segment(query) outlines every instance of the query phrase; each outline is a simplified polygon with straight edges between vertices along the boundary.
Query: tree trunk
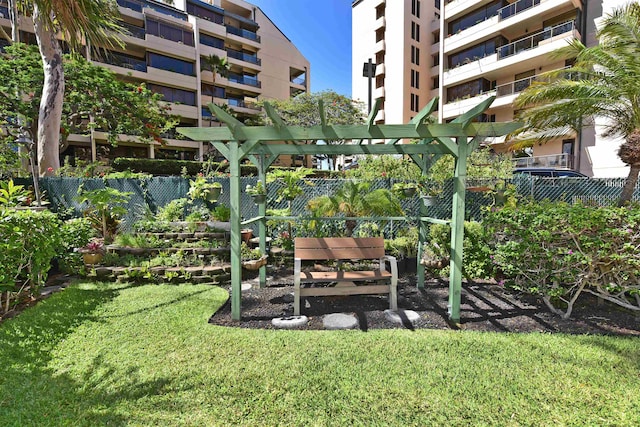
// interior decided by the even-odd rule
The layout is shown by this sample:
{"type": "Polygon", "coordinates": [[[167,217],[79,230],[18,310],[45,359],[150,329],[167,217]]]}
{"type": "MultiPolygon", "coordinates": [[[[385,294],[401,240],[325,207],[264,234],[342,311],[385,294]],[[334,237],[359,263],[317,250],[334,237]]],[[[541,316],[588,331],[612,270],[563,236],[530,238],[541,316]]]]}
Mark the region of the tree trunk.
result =
{"type": "Polygon", "coordinates": [[[19,21],[19,16],[17,6],[17,0],[8,0],[8,6],[9,18],[11,25],[11,40],[15,43],[20,42],[19,21]]]}
{"type": "Polygon", "coordinates": [[[60,167],[59,156],[60,125],[61,121],[64,90],[64,79],[61,47],[52,30],[44,25],[40,9],[35,2],[33,13],[33,18],[36,37],[43,63],[44,73],[44,82],[38,120],[37,147],[38,168],[40,176],[50,175],[60,167]]]}
{"type": "Polygon", "coordinates": [[[640,163],[630,164],[630,171],[628,176],[622,189],[618,202],[618,206],[624,206],[630,202],[633,196],[634,191],[638,181],[638,176],[640,172],[640,163]]]}

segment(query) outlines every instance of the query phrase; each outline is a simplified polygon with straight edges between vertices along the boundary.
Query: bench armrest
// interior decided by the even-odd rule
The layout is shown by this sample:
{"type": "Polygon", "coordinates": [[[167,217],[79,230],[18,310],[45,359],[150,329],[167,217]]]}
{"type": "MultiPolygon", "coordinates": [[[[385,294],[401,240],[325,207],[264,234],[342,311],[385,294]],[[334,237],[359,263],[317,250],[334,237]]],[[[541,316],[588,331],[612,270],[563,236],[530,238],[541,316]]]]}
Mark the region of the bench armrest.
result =
{"type": "Polygon", "coordinates": [[[386,270],[385,266],[384,261],[389,261],[391,269],[391,273],[393,277],[397,278],[398,274],[397,265],[397,261],[396,257],[390,255],[386,255],[381,258],[381,267],[380,265],[381,271],[382,271],[386,270]]]}

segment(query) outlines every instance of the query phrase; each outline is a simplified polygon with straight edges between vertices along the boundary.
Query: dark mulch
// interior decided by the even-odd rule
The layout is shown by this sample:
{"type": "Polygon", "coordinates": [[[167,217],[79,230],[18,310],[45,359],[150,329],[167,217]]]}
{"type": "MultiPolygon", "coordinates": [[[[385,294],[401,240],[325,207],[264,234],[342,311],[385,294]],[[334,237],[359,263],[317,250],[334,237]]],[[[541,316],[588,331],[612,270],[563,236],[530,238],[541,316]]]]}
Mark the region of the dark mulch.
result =
{"type": "MultiPolygon", "coordinates": [[[[399,281],[398,304],[400,309],[413,310],[421,316],[415,324],[396,325],[385,319],[384,310],[388,309],[387,296],[310,297],[303,300],[302,314],[309,316],[309,324],[302,329],[323,329],[322,316],[332,313],[353,313],[358,317],[360,330],[401,328],[418,329],[455,329],[502,332],[559,332],[573,334],[591,334],[640,336],[640,316],[628,310],[607,302],[599,304],[595,297],[584,295],[574,309],[571,319],[565,320],[549,312],[540,299],[524,295],[518,295],[494,283],[477,282],[463,283],[461,303],[461,321],[459,325],[449,324],[447,315],[448,293],[448,280],[429,280],[423,289],[417,289],[415,274],[403,276],[399,281]]],[[[245,280],[253,285],[252,289],[242,293],[241,309],[242,321],[232,321],[230,299],[210,319],[210,323],[223,326],[272,329],[271,319],[293,314],[293,281],[290,270],[270,272],[265,289],[259,289],[257,279],[245,280]]]]}

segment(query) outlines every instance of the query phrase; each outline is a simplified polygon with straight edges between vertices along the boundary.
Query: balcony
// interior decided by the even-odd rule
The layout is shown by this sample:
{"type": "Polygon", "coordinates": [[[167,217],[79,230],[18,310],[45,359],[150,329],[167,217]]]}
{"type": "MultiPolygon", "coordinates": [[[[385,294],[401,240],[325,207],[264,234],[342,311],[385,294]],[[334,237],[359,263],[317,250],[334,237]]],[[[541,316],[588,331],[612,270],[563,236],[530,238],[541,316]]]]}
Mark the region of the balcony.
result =
{"type": "Polygon", "coordinates": [[[254,41],[259,42],[261,41],[260,36],[258,36],[255,32],[244,29],[239,28],[229,25],[225,25],[228,34],[232,34],[240,37],[254,41]]]}
{"type": "Polygon", "coordinates": [[[242,112],[253,114],[257,113],[260,109],[255,102],[248,102],[242,99],[228,98],[228,105],[233,108],[242,112]]]}
{"type": "Polygon", "coordinates": [[[229,48],[226,49],[226,50],[228,57],[236,59],[254,64],[259,65],[261,65],[261,60],[255,55],[250,55],[243,52],[234,50],[229,48]]]}
{"type": "Polygon", "coordinates": [[[561,154],[520,158],[514,159],[514,168],[560,168],[573,169],[574,165],[574,156],[566,153],[561,154]]]}
{"type": "Polygon", "coordinates": [[[127,33],[128,36],[144,40],[146,35],[146,33],[145,29],[137,26],[132,25],[126,22],[122,22],[121,25],[127,30],[128,34],[127,33]]]}
{"type": "Polygon", "coordinates": [[[8,7],[4,6],[0,6],[0,18],[8,19],[9,15],[9,12],[8,7]]]}
{"type": "Polygon", "coordinates": [[[511,4],[500,9],[497,14],[500,21],[514,16],[535,6],[539,5],[541,0],[520,0],[511,4]]]}
{"type": "Polygon", "coordinates": [[[540,45],[553,40],[553,38],[571,32],[575,30],[575,21],[569,21],[545,30],[528,37],[521,39],[503,46],[497,49],[498,56],[497,60],[501,60],[521,52],[533,49],[540,45]]]}
{"type": "Polygon", "coordinates": [[[113,53],[112,53],[103,57],[100,62],[124,68],[130,70],[134,71],[147,72],[147,65],[145,60],[137,59],[113,53]]]}
{"type": "Polygon", "coordinates": [[[244,76],[230,73],[228,76],[228,80],[230,83],[234,83],[246,85],[258,88],[261,88],[261,83],[256,77],[244,76]]]}
{"type": "Polygon", "coordinates": [[[293,84],[306,87],[306,78],[305,76],[301,76],[301,77],[292,78],[290,82],[293,84]]]}

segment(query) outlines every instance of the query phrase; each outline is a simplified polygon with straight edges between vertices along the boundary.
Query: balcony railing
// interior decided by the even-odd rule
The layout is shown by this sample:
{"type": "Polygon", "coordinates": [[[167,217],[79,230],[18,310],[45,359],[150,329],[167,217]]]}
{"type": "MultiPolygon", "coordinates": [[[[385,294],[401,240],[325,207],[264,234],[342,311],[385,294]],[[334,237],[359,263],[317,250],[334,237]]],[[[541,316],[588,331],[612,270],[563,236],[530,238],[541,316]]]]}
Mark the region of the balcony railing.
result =
{"type": "Polygon", "coordinates": [[[231,82],[247,85],[252,86],[259,88],[261,87],[261,83],[257,78],[251,77],[232,74],[228,74],[228,80],[231,82]]]}
{"type": "Polygon", "coordinates": [[[306,86],[306,77],[298,77],[291,80],[291,83],[298,85],[306,86]]]}
{"type": "Polygon", "coordinates": [[[261,65],[261,60],[255,55],[250,55],[243,52],[238,51],[231,49],[226,49],[227,53],[229,57],[248,62],[258,65],[261,65]]]}
{"type": "Polygon", "coordinates": [[[502,8],[498,12],[498,16],[500,20],[503,20],[516,15],[531,8],[540,4],[540,0],[520,0],[516,2],[502,8]]]}
{"type": "Polygon", "coordinates": [[[566,153],[551,155],[519,158],[514,159],[514,166],[517,168],[563,168],[572,169],[574,165],[574,156],[566,153]]]}
{"type": "Polygon", "coordinates": [[[540,43],[553,37],[573,31],[575,28],[575,21],[568,21],[525,38],[516,41],[506,45],[497,48],[498,60],[506,58],[527,50],[530,50],[539,46],[540,43]]]}
{"type": "Polygon", "coordinates": [[[247,30],[235,27],[230,25],[226,25],[227,33],[228,33],[259,42],[260,42],[260,37],[254,32],[247,30]]]}
{"type": "Polygon", "coordinates": [[[108,64],[130,69],[130,70],[146,72],[147,70],[147,65],[145,61],[116,54],[105,55],[105,57],[100,59],[100,61],[108,64]]]}
{"type": "Polygon", "coordinates": [[[129,24],[125,22],[120,23],[128,32],[130,36],[141,39],[145,39],[146,32],[144,28],[139,27],[129,24]]]}
{"type": "Polygon", "coordinates": [[[0,18],[9,18],[9,12],[8,7],[4,6],[0,6],[0,18]]]}
{"type": "Polygon", "coordinates": [[[140,2],[132,0],[117,0],[117,4],[123,8],[127,8],[133,10],[137,12],[142,12],[143,4],[140,2]]]}
{"type": "Polygon", "coordinates": [[[243,108],[254,109],[258,109],[256,104],[252,102],[247,102],[243,100],[231,98],[228,99],[228,105],[243,108]]]}
{"type": "MultiPolygon", "coordinates": [[[[496,96],[498,97],[507,96],[521,92],[531,85],[531,83],[538,81],[544,81],[549,82],[551,79],[543,74],[544,75],[539,75],[533,76],[508,83],[500,85],[496,87],[496,96]]],[[[565,67],[554,71],[564,70],[570,67],[565,67]]]]}

